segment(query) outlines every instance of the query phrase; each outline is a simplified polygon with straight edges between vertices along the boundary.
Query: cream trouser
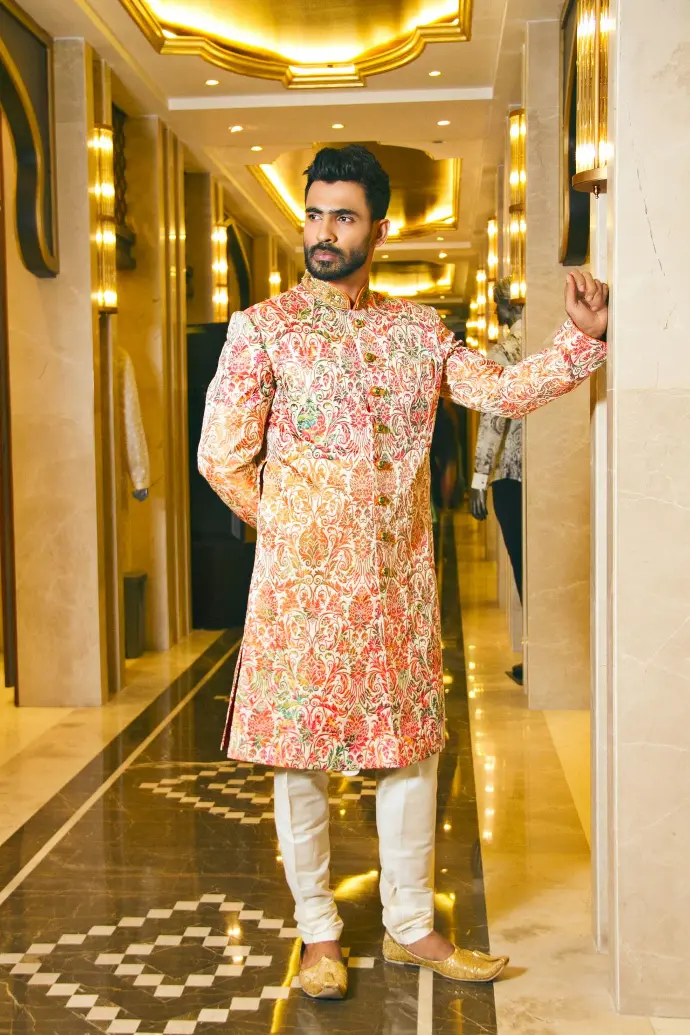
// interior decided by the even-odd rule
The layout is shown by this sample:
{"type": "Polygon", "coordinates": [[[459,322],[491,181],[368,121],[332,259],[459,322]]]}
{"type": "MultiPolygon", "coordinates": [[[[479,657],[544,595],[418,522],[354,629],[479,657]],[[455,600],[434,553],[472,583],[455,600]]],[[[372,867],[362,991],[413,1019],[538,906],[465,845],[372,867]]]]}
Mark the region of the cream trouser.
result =
{"type": "MultiPolygon", "coordinates": [[[[387,771],[378,780],[376,808],[381,866],[380,888],[384,926],[395,940],[402,944],[410,944],[433,930],[434,902],[434,849],[438,759],[437,755],[404,769],[387,771]]],[[[295,917],[301,935],[305,943],[340,939],[342,925],[330,885],[330,858],[328,776],[326,772],[282,769],[275,773],[275,806],[276,826],[287,880],[296,904],[295,917]]]]}

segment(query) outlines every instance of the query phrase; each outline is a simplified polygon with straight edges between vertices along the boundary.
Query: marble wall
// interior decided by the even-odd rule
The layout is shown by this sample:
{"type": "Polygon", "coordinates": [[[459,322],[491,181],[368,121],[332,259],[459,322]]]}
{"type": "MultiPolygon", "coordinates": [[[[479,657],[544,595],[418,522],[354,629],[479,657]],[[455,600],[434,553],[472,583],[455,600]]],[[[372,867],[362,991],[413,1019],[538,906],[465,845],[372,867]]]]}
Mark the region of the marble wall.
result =
{"type": "MultiPolygon", "coordinates": [[[[589,705],[590,667],[589,644],[589,389],[586,385],[526,419],[524,433],[524,534],[525,538],[524,613],[526,676],[530,707],[578,709],[589,705]]],[[[558,261],[559,237],[559,156],[560,152],[559,85],[560,30],[558,20],[527,23],[525,62],[525,104],[527,116],[527,273],[528,297],[525,315],[525,354],[540,350],[564,319],[563,294],[565,273],[558,261]]]]}
{"type": "Polygon", "coordinates": [[[186,415],[186,320],[184,278],[184,217],[181,149],[178,141],[156,116],[129,118],[126,125],[128,183],[128,218],[136,236],[136,269],[118,272],[119,309],[116,326],[117,343],[130,354],[135,370],[151,464],[151,487],[148,501],[132,501],[128,485],[122,495],[125,506],[121,518],[123,567],[147,572],[147,648],[164,651],[189,631],[188,454],[186,415]]]}
{"type": "Polygon", "coordinates": [[[106,694],[105,599],[102,565],[102,513],[98,468],[99,380],[93,288],[92,219],[87,138],[93,121],[90,52],[81,40],[55,42],[55,107],[60,276],[42,281],[27,271],[21,260],[13,221],[16,170],[10,134],[4,139],[7,236],[7,262],[12,418],[20,705],[81,706],[101,704],[106,694]]]}
{"type": "Polygon", "coordinates": [[[687,0],[656,0],[652,8],[641,0],[618,0],[612,51],[612,136],[615,154],[610,174],[612,293],[611,359],[608,365],[609,465],[608,499],[609,551],[609,659],[610,879],[611,901],[609,938],[616,1003],[623,1012],[690,1017],[690,901],[688,854],[690,850],[690,353],[687,322],[690,153],[690,10],[687,0]]]}

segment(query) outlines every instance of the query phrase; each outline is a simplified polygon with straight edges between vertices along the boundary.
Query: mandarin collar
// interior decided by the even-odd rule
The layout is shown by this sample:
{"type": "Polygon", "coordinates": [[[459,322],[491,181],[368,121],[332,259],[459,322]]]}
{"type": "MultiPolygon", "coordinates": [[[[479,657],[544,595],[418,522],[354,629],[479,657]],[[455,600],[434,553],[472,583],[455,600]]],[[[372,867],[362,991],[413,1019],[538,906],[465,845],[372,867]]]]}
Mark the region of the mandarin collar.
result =
{"type": "Polygon", "coordinates": [[[349,296],[343,291],[330,282],[320,280],[311,276],[309,272],[305,271],[301,283],[302,288],[311,296],[333,308],[345,310],[357,310],[366,308],[374,304],[375,298],[374,294],[367,285],[362,289],[353,305],[349,296]]]}

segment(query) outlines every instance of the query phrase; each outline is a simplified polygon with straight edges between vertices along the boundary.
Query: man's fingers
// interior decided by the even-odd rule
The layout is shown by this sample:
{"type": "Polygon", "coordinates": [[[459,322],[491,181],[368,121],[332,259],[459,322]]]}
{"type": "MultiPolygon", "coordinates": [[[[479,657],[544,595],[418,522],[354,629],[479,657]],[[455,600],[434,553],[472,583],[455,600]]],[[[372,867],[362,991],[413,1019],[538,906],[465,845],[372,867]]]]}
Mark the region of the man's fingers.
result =
{"type": "Polygon", "coordinates": [[[577,284],[574,273],[568,273],[566,280],[565,291],[565,301],[566,309],[570,310],[576,306],[578,291],[577,284]]]}
{"type": "Polygon", "coordinates": [[[578,270],[573,270],[571,274],[578,294],[584,295],[586,288],[586,281],[582,272],[578,270]]]}

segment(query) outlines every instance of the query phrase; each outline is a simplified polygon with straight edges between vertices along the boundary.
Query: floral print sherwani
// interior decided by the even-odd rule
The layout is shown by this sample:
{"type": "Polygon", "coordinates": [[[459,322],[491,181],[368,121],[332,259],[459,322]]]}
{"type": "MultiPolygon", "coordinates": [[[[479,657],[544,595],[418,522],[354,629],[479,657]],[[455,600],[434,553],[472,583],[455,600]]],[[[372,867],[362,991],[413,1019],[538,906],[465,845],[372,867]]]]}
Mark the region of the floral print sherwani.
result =
{"type": "Polygon", "coordinates": [[[429,452],[438,398],[442,392],[464,406],[517,419],[574,387],[604,362],[606,346],[566,323],[556,337],[555,346],[507,369],[456,343],[433,308],[364,290],[353,308],[347,295],[307,274],[297,288],[233,315],[216,377],[209,387],[199,457],[200,471],[233,511],[257,529],[257,548],[242,649],[237,666],[224,741],[231,758],[287,768],[333,770],[404,768],[441,750],[444,742],[444,700],[439,617],[431,530],[429,452]]]}

